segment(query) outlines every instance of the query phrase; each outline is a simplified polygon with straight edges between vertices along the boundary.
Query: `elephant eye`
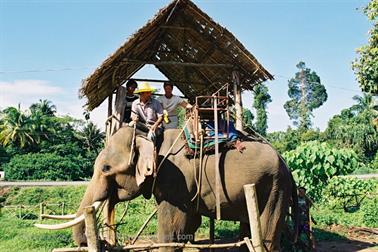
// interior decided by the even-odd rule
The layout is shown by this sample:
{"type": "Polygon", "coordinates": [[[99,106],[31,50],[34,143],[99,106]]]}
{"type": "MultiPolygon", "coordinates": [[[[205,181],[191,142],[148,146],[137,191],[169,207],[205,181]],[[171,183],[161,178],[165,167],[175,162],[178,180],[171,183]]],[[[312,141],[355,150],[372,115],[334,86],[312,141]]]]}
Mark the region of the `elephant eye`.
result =
{"type": "Polygon", "coordinates": [[[111,167],[110,165],[103,165],[102,169],[103,173],[104,171],[105,173],[110,171],[111,167]]]}

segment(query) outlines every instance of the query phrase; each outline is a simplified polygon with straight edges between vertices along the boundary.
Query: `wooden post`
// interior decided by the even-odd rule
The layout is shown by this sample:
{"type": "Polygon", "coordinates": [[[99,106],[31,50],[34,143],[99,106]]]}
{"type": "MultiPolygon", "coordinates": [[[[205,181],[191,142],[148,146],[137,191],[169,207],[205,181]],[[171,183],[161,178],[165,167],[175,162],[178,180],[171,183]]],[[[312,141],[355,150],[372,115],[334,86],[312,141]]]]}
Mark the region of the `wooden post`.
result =
{"type": "Polygon", "coordinates": [[[214,111],[214,128],[215,134],[214,132],[215,142],[215,170],[215,186],[216,206],[216,216],[217,220],[220,220],[221,216],[220,203],[220,182],[219,161],[219,151],[218,130],[218,100],[216,95],[213,96],[214,107],[213,105],[214,111]]]}
{"type": "Polygon", "coordinates": [[[243,129],[243,111],[242,104],[241,89],[239,77],[239,72],[237,71],[233,71],[232,74],[233,81],[234,87],[234,96],[236,121],[235,122],[235,128],[240,131],[244,130],[243,129]]]}
{"type": "Polygon", "coordinates": [[[45,203],[41,202],[43,203],[40,203],[40,209],[39,220],[42,220],[43,218],[44,213],[45,215],[45,203]]]}
{"type": "MultiPolygon", "coordinates": [[[[112,119],[111,119],[107,121],[105,127],[106,127],[105,132],[106,130],[106,137],[105,142],[106,144],[108,140],[112,133],[112,119]]],[[[112,115],[113,97],[113,93],[111,93],[108,97],[108,118],[112,115]]]]}
{"type": "Polygon", "coordinates": [[[86,229],[85,233],[87,238],[88,248],[88,252],[99,252],[99,245],[97,233],[96,222],[96,215],[95,208],[92,206],[84,208],[85,223],[86,229]]]}
{"type": "Polygon", "coordinates": [[[103,213],[105,218],[104,222],[104,239],[111,245],[116,245],[116,239],[115,220],[115,210],[114,206],[115,206],[114,202],[111,202],[109,198],[109,200],[105,204],[103,213]]]}
{"type": "Polygon", "coordinates": [[[260,220],[260,215],[258,205],[257,197],[256,193],[255,184],[249,184],[243,186],[245,194],[248,213],[250,225],[252,244],[256,252],[264,252],[265,250],[262,241],[261,227],[260,220]]]}

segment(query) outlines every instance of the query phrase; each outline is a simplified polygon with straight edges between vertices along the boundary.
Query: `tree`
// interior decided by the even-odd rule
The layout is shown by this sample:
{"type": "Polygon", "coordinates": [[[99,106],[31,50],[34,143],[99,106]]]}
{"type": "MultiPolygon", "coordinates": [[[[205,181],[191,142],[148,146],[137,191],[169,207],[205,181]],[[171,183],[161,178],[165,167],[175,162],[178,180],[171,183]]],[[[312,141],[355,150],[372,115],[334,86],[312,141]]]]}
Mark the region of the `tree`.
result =
{"type": "Polygon", "coordinates": [[[243,127],[244,127],[246,131],[250,131],[254,129],[253,126],[253,122],[254,116],[251,111],[247,108],[243,108],[243,127]]]}
{"type": "Polygon", "coordinates": [[[256,110],[256,114],[257,114],[255,127],[258,132],[262,135],[264,136],[266,135],[266,131],[268,127],[267,122],[267,110],[266,112],[267,104],[272,101],[271,97],[268,93],[268,87],[263,84],[261,84],[256,86],[253,106],[256,110]]]}
{"type": "Polygon", "coordinates": [[[24,113],[21,109],[19,104],[18,108],[9,107],[2,111],[1,115],[0,134],[0,143],[4,146],[13,145],[17,147],[22,148],[31,146],[35,144],[35,139],[34,141],[33,135],[35,135],[31,126],[31,121],[29,116],[24,113]]]}
{"type": "Polygon", "coordinates": [[[104,133],[98,128],[96,126],[93,122],[88,122],[82,130],[78,132],[77,136],[79,140],[81,140],[83,144],[82,147],[83,147],[89,152],[94,152],[98,154],[100,149],[103,147],[103,141],[105,137],[104,133]]]}
{"type": "Polygon", "coordinates": [[[361,96],[357,95],[353,96],[353,100],[356,101],[357,104],[354,105],[350,108],[354,111],[358,113],[362,112],[365,110],[372,110],[373,104],[373,96],[370,94],[364,93],[363,96],[361,96]]]}
{"type": "Polygon", "coordinates": [[[35,103],[31,105],[29,109],[30,109],[31,113],[40,112],[44,115],[49,116],[54,116],[56,112],[56,106],[51,103],[53,102],[46,100],[39,99],[39,103],[35,103]]]}
{"type": "Polygon", "coordinates": [[[371,0],[369,4],[364,8],[364,12],[367,16],[369,20],[373,22],[373,26],[369,33],[370,33],[370,37],[367,45],[361,47],[356,51],[359,55],[355,60],[352,65],[353,70],[354,70],[361,88],[365,92],[369,93],[373,95],[378,95],[378,24],[377,20],[378,14],[378,0],[371,0]]]}
{"type": "Polygon", "coordinates": [[[376,128],[373,125],[373,121],[374,115],[372,111],[366,109],[358,113],[355,108],[361,109],[355,105],[350,108],[343,110],[340,115],[336,115],[328,121],[328,125],[325,131],[325,134],[327,141],[339,147],[347,147],[352,148],[365,159],[372,160],[377,152],[378,146],[378,136],[376,128]]]}
{"type": "Polygon", "coordinates": [[[300,129],[309,129],[311,126],[311,121],[312,111],[317,108],[324,104],[327,99],[327,93],[325,87],[321,83],[320,78],[315,72],[310,69],[306,67],[304,62],[299,62],[296,67],[299,69],[294,78],[290,79],[288,83],[289,89],[288,94],[291,99],[284,104],[284,107],[289,116],[291,120],[293,120],[294,125],[298,125],[300,129]]]}

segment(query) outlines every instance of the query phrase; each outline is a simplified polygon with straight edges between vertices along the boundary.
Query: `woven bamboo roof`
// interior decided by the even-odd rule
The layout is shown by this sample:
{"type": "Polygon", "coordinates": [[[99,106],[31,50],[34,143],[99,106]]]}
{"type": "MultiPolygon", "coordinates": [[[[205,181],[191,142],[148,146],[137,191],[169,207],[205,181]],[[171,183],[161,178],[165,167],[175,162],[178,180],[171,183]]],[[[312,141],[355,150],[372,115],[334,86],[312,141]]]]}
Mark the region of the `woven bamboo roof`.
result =
{"type": "Polygon", "coordinates": [[[156,68],[177,86],[182,93],[192,101],[199,95],[210,95],[226,84],[232,82],[232,70],[238,70],[240,77],[240,83],[242,90],[251,90],[255,85],[273,77],[237,39],[225,28],[216,23],[205,13],[189,0],[174,0],[167,6],[159,11],[154,18],[134,34],[117,50],[98,67],[88,78],[83,81],[79,96],[87,98],[86,108],[91,111],[98,106],[117,88],[124,83],[146,64],[154,64],[156,68]]]}

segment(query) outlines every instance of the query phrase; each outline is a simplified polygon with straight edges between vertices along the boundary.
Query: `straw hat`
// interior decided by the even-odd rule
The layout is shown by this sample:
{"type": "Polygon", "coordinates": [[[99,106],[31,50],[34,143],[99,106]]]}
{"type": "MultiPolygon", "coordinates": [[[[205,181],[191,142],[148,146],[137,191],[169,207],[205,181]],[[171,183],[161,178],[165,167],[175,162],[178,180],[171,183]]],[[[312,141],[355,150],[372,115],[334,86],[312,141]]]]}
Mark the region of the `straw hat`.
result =
{"type": "Polygon", "coordinates": [[[140,86],[139,84],[138,91],[137,89],[134,93],[150,92],[154,92],[155,90],[156,89],[152,88],[148,82],[143,82],[140,86]]]}

